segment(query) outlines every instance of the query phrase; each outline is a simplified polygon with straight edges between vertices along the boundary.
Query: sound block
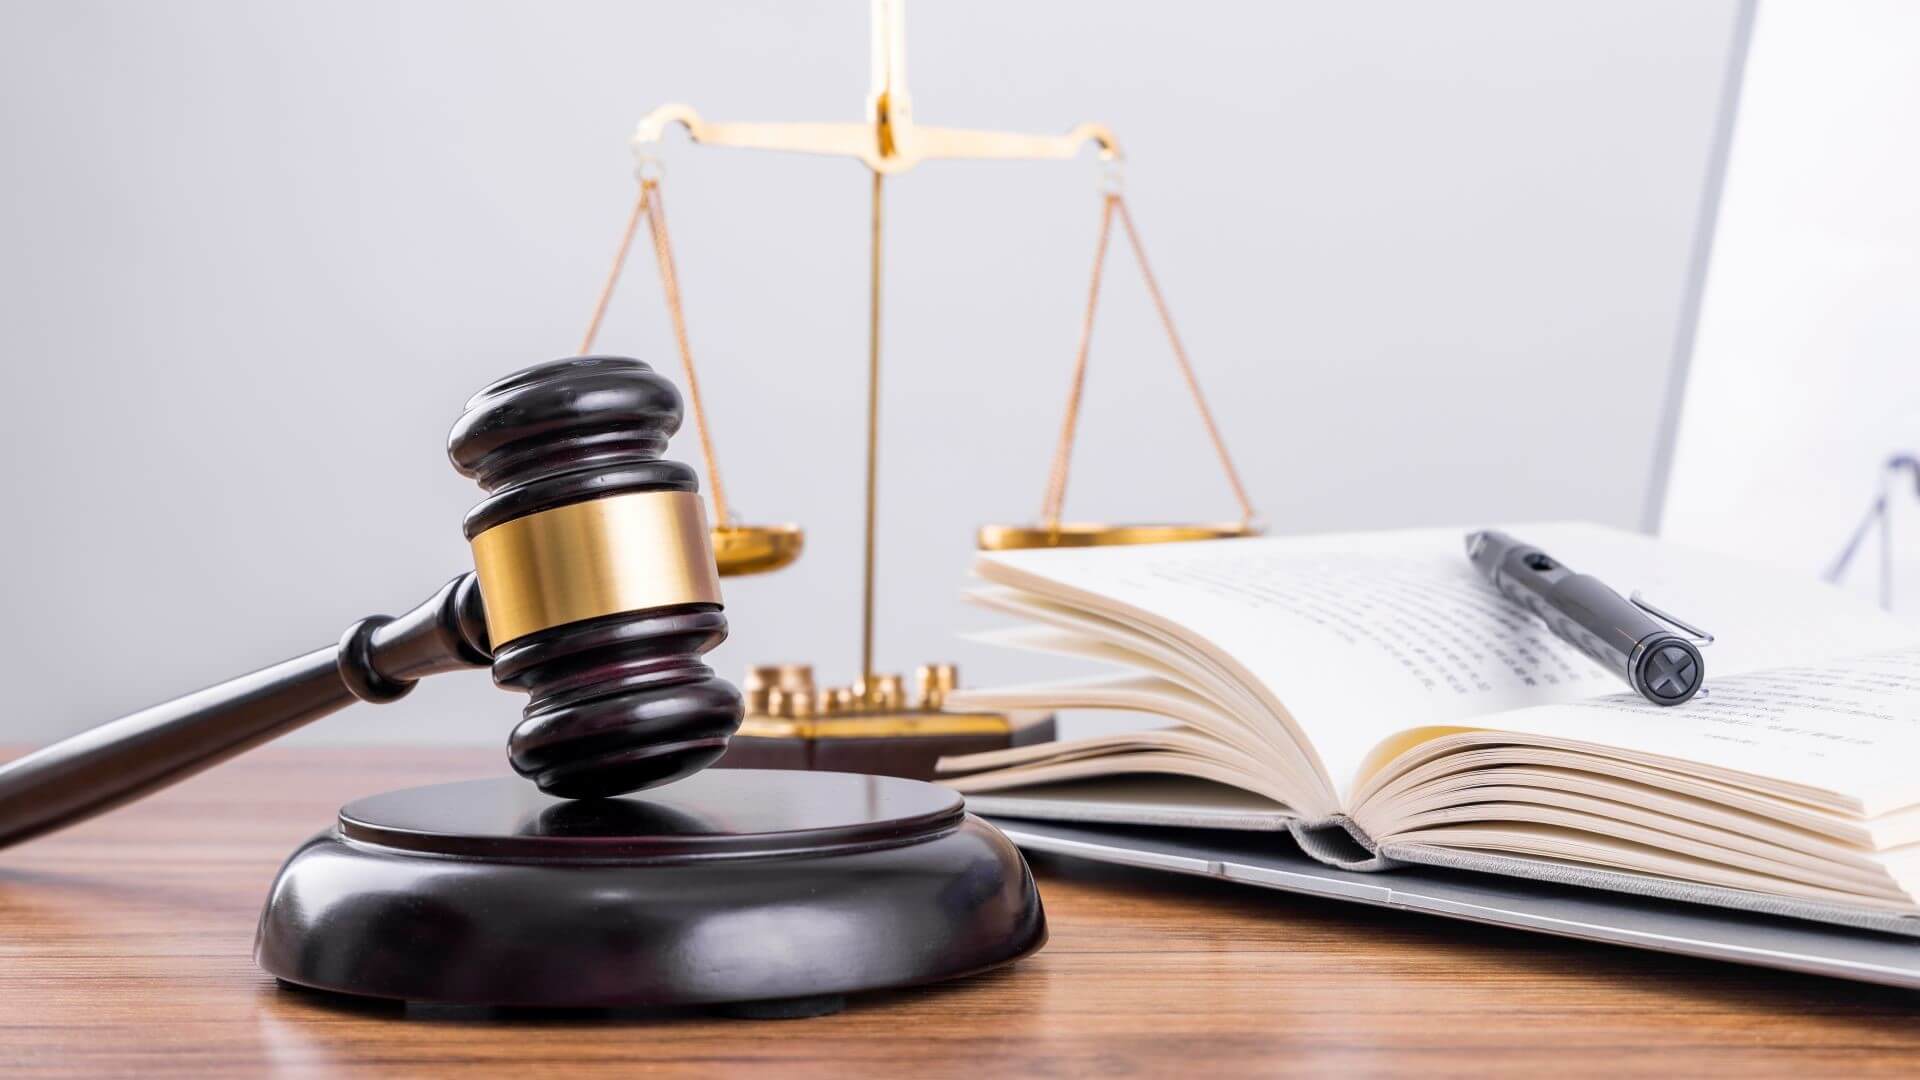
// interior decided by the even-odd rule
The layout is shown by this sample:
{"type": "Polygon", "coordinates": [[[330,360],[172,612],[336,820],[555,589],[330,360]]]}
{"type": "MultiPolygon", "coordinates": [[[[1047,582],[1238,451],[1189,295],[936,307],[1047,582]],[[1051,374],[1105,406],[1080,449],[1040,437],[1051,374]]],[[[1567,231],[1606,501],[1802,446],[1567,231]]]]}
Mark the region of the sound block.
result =
{"type": "Polygon", "coordinates": [[[825,772],[711,769],[663,787],[617,798],[571,801],[548,796],[521,779],[476,780],[389,792],[346,804],[335,827],[309,840],[281,867],[263,911],[254,949],[259,966],[286,983],[347,994],[424,1003],[559,1008],[718,1006],[738,1016],[794,1016],[835,1010],[844,995],[958,978],[1019,959],[1045,943],[1044,914],[1031,874],[1014,845],[943,787],[897,778],[825,772]]]}

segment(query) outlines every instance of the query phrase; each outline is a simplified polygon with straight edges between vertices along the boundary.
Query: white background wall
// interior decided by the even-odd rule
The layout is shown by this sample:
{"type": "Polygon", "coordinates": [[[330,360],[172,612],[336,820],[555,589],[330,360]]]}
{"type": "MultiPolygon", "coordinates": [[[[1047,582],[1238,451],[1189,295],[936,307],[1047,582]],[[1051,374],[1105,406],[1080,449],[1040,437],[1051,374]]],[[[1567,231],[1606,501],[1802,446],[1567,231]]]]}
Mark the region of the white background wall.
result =
{"type": "MultiPolygon", "coordinates": [[[[35,742],[330,641],[357,616],[407,607],[468,563],[458,520],[477,492],[445,464],[442,439],[468,393],[497,374],[571,350],[632,194],[625,135],[651,105],[688,100],[716,119],[856,118],[866,81],[865,5],[835,3],[6,1],[0,17],[0,334],[7,421],[0,425],[0,677],[8,688],[0,741],[35,742]]],[[[921,121],[1050,131],[1100,118],[1127,142],[1132,202],[1202,375],[1263,513],[1281,532],[1555,516],[1638,523],[1735,15],[1731,2],[1138,4],[983,0],[910,5],[911,82],[921,121]]],[[[1019,662],[955,643],[956,629],[983,623],[957,601],[976,524],[1036,513],[1071,356],[1096,218],[1095,165],[927,165],[892,186],[883,466],[882,661],[895,668],[956,656],[975,681],[1028,674],[1019,662]]],[[[813,549],[794,571],[729,585],[735,634],[717,664],[805,658],[844,678],[856,659],[866,178],[855,164],[678,148],[666,177],[696,338],[732,495],[751,517],[805,522],[813,549]]],[[[1116,262],[1094,356],[1071,513],[1086,518],[1220,517],[1232,509],[1132,270],[1116,262]]],[[[501,741],[519,707],[477,675],[428,685],[402,706],[356,709],[314,728],[311,738],[501,741]]],[[[649,266],[630,276],[604,344],[672,367],[672,352],[649,266]]]]}
{"type": "MultiPolygon", "coordinates": [[[[1810,573],[1822,571],[1842,548],[1877,491],[1883,461],[1920,446],[1920,141],[1913,137],[1920,115],[1920,7],[1896,0],[1796,1],[1761,5],[1752,44],[1662,526],[1667,536],[1746,554],[1810,573]]],[[[1920,613],[1920,502],[1908,472],[1893,497],[1896,611],[1920,613]]],[[[1858,552],[1846,584],[1867,596],[1878,596],[1881,557],[1877,536],[1858,552]]]]}

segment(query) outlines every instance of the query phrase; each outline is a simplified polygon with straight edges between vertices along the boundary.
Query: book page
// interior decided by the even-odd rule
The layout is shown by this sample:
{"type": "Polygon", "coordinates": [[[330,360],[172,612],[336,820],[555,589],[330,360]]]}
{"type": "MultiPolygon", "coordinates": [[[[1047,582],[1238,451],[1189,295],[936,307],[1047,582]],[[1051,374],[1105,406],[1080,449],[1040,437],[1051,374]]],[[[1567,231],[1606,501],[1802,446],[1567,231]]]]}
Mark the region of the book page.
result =
{"type": "MultiPolygon", "coordinates": [[[[1502,598],[1467,562],[1463,528],[1105,548],[989,553],[979,560],[982,576],[1140,623],[1203,648],[1270,702],[1280,723],[1289,715],[1341,798],[1368,750],[1395,731],[1426,724],[1457,723],[1518,708],[1597,697],[1626,689],[1623,681],[1550,633],[1544,624],[1502,598]]],[[[1920,633],[1854,598],[1815,581],[1595,525],[1503,525],[1580,573],[1595,574],[1624,594],[1643,588],[1650,600],[1721,635],[1705,656],[1710,681],[1722,674],[1920,644],[1920,633]]]]}
{"type": "Polygon", "coordinates": [[[1920,645],[1889,652],[1708,679],[1708,694],[1675,709],[1658,707],[1630,693],[1488,717],[1475,726],[1584,742],[1674,759],[1707,770],[1721,770],[1834,794],[1857,804],[1869,818],[1920,802],[1920,645]]]}

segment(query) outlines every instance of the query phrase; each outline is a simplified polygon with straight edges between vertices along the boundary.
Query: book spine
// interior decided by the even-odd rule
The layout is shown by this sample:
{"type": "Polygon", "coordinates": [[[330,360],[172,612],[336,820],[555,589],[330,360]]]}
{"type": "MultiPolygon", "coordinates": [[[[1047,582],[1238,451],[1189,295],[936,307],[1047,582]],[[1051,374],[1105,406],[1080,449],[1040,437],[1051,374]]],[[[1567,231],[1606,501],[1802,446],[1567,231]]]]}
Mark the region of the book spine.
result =
{"type": "Polygon", "coordinates": [[[1327,818],[1312,821],[1296,820],[1288,821],[1288,829],[1303,852],[1322,863],[1339,869],[1353,871],[1376,871],[1390,869],[1396,865],[1395,861],[1381,853],[1379,846],[1359,825],[1346,815],[1334,815],[1327,818]]]}

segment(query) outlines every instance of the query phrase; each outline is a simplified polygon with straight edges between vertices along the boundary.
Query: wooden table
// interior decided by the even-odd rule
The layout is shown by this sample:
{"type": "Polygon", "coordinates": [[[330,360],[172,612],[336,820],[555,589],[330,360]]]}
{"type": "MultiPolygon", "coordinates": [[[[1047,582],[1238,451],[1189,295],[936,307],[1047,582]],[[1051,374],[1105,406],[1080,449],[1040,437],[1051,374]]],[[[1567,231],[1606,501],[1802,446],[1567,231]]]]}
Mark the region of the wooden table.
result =
{"type": "Polygon", "coordinates": [[[348,798],[405,785],[497,773],[505,767],[499,751],[266,748],[106,817],[0,854],[0,1073],[8,1077],[112,1073],[192,1076],[371,1071],[438,1076],[466,1069],[530,1075],[696,1074],[957,1076],[1339,1074],[1717,1072],[1863,1075],[1920,1073],[1920,994],[1550,939],[1210,882],[1042,858],[1035,862],[1052,930],[1051,944],[1025,963],[957,985],[859,998],[844,1014],[810,1020],[758,1022],[679,1016],[509,1014],[367,1005],[281,988],[254,967],[249,950],[260,903],[280,860],[348,798]]]}

